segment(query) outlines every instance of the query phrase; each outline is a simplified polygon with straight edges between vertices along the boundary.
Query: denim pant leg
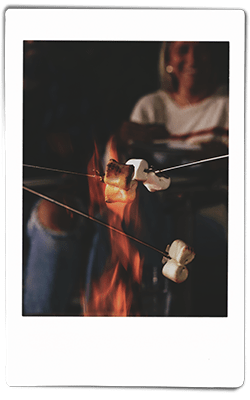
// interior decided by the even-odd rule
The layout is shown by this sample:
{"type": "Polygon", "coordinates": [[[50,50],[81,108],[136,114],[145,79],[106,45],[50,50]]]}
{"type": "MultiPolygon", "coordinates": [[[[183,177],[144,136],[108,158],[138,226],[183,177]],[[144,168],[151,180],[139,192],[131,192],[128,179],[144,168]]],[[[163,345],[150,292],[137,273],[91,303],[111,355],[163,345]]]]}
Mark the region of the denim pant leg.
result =
{"type": "Polygon", "coordinates": [[[39,221],[37,215],[37,205],[33,210],[30,218],[28,222],[28,235],[30,239],[30,248],[24,275],[24,288],[23,311],[24,315],[61,315],[66,312],[74,285],[76,281],[77,272],[81,266],[81,254],[82,232],[80,227],[71,232],[56,232],[45,228],[39,221]]]}

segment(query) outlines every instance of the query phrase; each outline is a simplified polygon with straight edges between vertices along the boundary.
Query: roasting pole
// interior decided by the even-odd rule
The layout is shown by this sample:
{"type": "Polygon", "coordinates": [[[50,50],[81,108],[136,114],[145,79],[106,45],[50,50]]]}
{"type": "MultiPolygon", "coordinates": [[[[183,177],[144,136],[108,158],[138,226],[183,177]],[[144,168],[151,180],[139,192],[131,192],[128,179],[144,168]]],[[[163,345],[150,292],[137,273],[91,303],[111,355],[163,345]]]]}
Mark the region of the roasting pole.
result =
{"type": "Polygon", "coordinates": [[[23,185],[23,189],[46,200],[64,208],[82,216],[103,226],[122,235],[147,247],[159,253],[168,258],[170,258],[169,257],[168,253],[160,250],[149,244],[145,242],[114,227],[109,225],[102,221],[98,220],[98,219],[80,211],[75,209],[60,202],[52,198],[42,194],[38,192],[24,186],[23,185]]]}
{"type": "MultiPolygon", "coordinates": [[[[215,161],[221,159],[229,157],[228,153],[227,155],[223,155],[205,159],[197,161],[170,167],[160,170],[153,171],[157,174],[175,169],[196,165],[207,162],[211,161],[215,161]]],[[[93,178],[97,177],[101,179],[101,175],[92,174],[87,174],[76,172],[50,168],[46,167],[38,166],[27,164],[23,164],[24,167],[26,167],[44,170],[58,172],[88,177],[93,177],[93,178]]]]}
{"type": "Polygon", "coordinates": [[[180,164],[180,165],[167,168],[160,170],[154,171],[156,175],[158,173],[164,172],[175,169],[180,168],[191,166],[199,164],[206,162],[213,161],[221,159],[228,157],[229,157],[228,153],[227,155],[223,155],[214,157],[201,160],[184,164],[180,164]]]}

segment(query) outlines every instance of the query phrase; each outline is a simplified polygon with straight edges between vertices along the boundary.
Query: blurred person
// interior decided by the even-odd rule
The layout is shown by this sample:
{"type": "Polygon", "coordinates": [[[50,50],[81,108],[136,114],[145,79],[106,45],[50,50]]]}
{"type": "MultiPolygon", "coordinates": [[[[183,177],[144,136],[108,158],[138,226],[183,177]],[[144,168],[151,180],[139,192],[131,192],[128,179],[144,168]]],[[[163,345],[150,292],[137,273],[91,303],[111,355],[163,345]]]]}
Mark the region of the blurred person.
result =
{"type": "MultiPolygon", "coordinates": [[[[80,62],[72,62],[70,50],[74,44],[70,42],[29,42],[25,41],[24,47],[24,157],[25,163],[72,171],[84,172],[92,143],[91,139],[90,126],[91,117],[89,96],[85,84],[83,89],[83,79],[79,79],[82,73],[80,62]],[[63,57],[64,63],[60,63],[63,57]]],[[[72,213],[45,200],[38,201],[27,195],[23,214],[24,232],[23,301],[23,315],[63,315],[72,312],[71,302],[80,272],[81,254],[86,222],[72,213]]],[[[56,174],[52,197],[65,204],[75,206],[80,210],[83,206],[79,198],[84,198],[87,187],[86,179],[79,183],[74,175],[65,175],[58,179],[59,174],[56,174]]],[[[26,168],[23,173],[27,178],[39,175],[36,170],[26,168]]],[[[78,48],[82,49],[80,42],[78,48]]]]}
{"type": "MultiPolygon", "coordinates": [[[[27,233],[30,240],[30,246],[24,273],[23,312],[24,315],[67,315],[70,311],[70,302],[75,285],[80,269],[81,251],[83,236],[83,220],[65,209],[47,201],[41,200],[36,203],[33,208],[27,226],[27,233]]],[[[78,201],[72,202],[72,198],[65,198],[65,194],[60,194],[56,194],[57,199],[64,203],[80,206],[78,201]]]]}
{"type": "MultiPolygon", "coordinates": [[[[88,243],[88,234],[91,238],[91,229],[85,219],[63,207],[43,199],[33,202],[26,229],[26,233],[29,241],[27,255],[25,260],[24,271],[23,311],[24,315],[69,315],[80,312],[77,304],[73,305],[75,291],[79,289],[79,280],[82,275],[82,266],[88,243]]],[[[78,164],[78,152],[83,154],[81,142],[75,140],[70,134],[69,129],[60,125],[52,127],[47,136],[48,154],[54,162],[54,167],[64,166],[65,170],[71,170],[72,166],[77,165],[73,170],[85,172],[78,164]]],[[[75,175],[62,174],[60,182],[55,183],[55,187],[49,196],[65,205],[81,211],[88,211],[83,203],[83,199],[88,199],[88,185],[85,177],[79,181],[75,175]]]]}
{"type": "Polygon", "coordinates": [[[209,156],[222,152],[227,152],[228,140],[228,121],[229,103],[227,87],[220,84],[221,68],[219,55],[220,47],[218,43],[202,42],[164,42],[161,48],[159,60],[160,89],[139,99],[130,116],[130,123],[125,124],[121,130],[121,139],[129,141],[141,140],[164,143],[164,139],[170,148],[190,150],[201,150],[209,156]],[[145,133],[142,128],[145,128],[145,133]]]}

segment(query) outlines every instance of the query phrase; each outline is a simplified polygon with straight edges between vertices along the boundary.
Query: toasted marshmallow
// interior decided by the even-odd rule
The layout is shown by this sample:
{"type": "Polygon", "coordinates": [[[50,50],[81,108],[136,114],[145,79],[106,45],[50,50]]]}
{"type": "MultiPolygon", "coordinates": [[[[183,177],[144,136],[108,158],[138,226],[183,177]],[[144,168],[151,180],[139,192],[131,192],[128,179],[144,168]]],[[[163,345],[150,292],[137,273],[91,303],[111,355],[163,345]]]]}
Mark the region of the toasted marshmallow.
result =
{"type": "Polygon", "coordinates": [[[165,277],[177,283],[179,283],[183,282],[187,279],[188,275],[188,271],[186,267],[183,265],[182,265],[175,260],[173,259],[169,259],[165,264],[162,269],[162,272],[165,277]]]}
{"type": "Polygon", "coordinates": [[[133,180],[144,181],[146,181],[148,177],[148,173],[147,171],[149,167],[148,162],[143,159],[130,159],[124,164],[129,165],[133,165],[134,167],[134,173],[132,177],[133,180]]]}
{"type": "Polygon", "coordinates": [[[170,185],[171,180],[170,178],[162,177],[157,176],[154,172],[150,171],[148,174],[147,180],[143,182],[144,186],[151,192],[159,191],[167,189],[170,185]]]}
{"type": "Polygon", "coordinates": [[[136,189],[138,185],[138,181],[133,181],[130,189],[126,190],[122,189],[117,186],[106,184],[105,191],[105,202],[108,203],[120,202],[125,203],[129,203],[131,202],[135,199],[136,195],[136,189]]]}
{"type": "Polygon", "coordinates": [[[115,159],[110,159],[106,167],[104,178],[104,183],[115,186],[119,187],[119,188],[124,190],[128,190],[131,188],[132,184],[132,177],[134,172],[134,168],[133,165],[127,165],[118,163],[115,159]]]}

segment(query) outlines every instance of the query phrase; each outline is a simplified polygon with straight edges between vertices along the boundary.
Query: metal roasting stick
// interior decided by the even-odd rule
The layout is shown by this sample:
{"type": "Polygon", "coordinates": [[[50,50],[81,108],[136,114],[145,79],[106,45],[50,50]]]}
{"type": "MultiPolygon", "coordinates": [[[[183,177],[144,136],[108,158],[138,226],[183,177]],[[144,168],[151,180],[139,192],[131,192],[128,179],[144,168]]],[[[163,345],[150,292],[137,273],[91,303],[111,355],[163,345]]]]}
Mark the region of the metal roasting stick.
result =
{"type": "Polygon", "coordinates": [[[23,189],[44,199],[60,206],[80,215],[93,221],[99,224],[104,226],[109,229],[114,231],[135,241],[163,255],[168,258],[169,258],[169,254],[166,252],[162,251],[147,243],[139,239],[120,230],[101,221],[87,214],[77,210],[58,201],[42,194],[24,186],[23,185],[23,189]]]}
{"type": "Polygon", "coordinates": [[[24,167],[28,167],[32,168],[45,170],[64,173],[70,174],[79,175],[87,177],[96,177],[99,175],[93,175],[81,173],[69,171],[67,171],[56,169],[45,167],[31,165],[25,164],[23,164],[24,167]]]}
{"type": "MultiPolygon", "coordinates": [[[[158,173],[164,172],[175,169],[180,168],[186,167],[199,164],[202,163],[216,160],[224,158],[229,157],[228,153],[227,155],[223,155],[210,158],[197,161],[189,163],[171,167],[165,169],[154,171],[156,175],[158,173]]],[[[64,173],[78,175],[88,177],[97,177],[101,178],[101,175],[94,175],[81,173],[56,169],[38,166],[23,164],[24,167],[27,167],[39,169],[51,171],[64,173]]]]}
{"type": "Polygon", "coordinates": [[[210,161],[212,161],[224,158],[229,157],[228,153],[227,155],[223,155],[210,158],[197,161],[185,164],[177,165],[179,166],[170,167],[165,169],[154,171],[156,174],[159,173],[175,169],[185,167],[194,165],[210,161]]]}
{"type": "MultiPolygon", "coordinates": [[[[23,189],[44,199],[60,206],[73,212],[78,214],[103,226],[120,234],[145,246],[163,255],[168,258],[170,258],[168,253],[160,250],[149,244],[133,236],[128,234],[95,218],[87,214],[77,210],[58,201],[42,194],[24,186],[23,185],[23,189]]],[[[229,157],[229,155],[221,155],[223,156],[218,156],[194,162],[183,164],[177,166],[171,167],[165,169],[154,171],[156,174],[159,173],[175,169],[180,168],[196,165],[202,163],[216,160],[224,158],[229,157]]],[[[93,175],[61,170],[44,167],[37,166],[25,164],[22,165],[25,167],[36,168],[45,170],[65,173],[79,175],[87,177],[100,177],[100,175],[93,175]]]]}

